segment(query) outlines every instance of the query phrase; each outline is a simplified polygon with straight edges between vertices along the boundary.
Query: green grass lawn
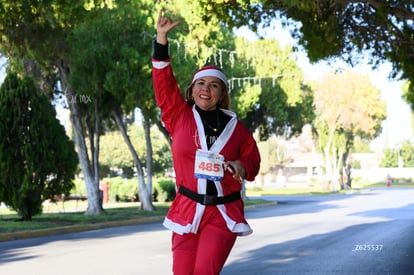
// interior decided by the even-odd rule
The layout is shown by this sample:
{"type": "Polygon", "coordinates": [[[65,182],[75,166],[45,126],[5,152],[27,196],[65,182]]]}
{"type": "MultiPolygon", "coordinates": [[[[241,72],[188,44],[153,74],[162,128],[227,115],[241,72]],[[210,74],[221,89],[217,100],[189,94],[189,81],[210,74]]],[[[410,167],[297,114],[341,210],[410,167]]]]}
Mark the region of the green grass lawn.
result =
{"type": "Polygon", "coordinates": [[[0,234],[28,230],[33,230],[75,225],[94,224],[111,221],[132,220],[141,218],[147,216],[161,216],[165,215],[169,207],[169,204],[165,203],[156,204],[156,211],[151,212],[139,210],[139,203],[132,203],[112,204],[104,205],[105,213],[102,215],[94,216],[84,215],[84,212],[87,206],[87,202],[79,202],[75,207],[75,203],[70,202],[66,202],[64,208],[60,202],[44,209],[44,213],[33,217],[31,221],[18,221],[19,218],[17,213],[7,208],[0,209],[0,234]]]}
{"type": "MultiPolygon", "coordinates": [[[[357,186],[361,188],[376,188],[387,187],[387,183],[385,182],[380,182],[378,183],[363,184],[357,185],[357,186]]],[[[412,182],[400,182],[396,183],[392,183],[390,188],[414,188],[414,183],[412,182]]]]}

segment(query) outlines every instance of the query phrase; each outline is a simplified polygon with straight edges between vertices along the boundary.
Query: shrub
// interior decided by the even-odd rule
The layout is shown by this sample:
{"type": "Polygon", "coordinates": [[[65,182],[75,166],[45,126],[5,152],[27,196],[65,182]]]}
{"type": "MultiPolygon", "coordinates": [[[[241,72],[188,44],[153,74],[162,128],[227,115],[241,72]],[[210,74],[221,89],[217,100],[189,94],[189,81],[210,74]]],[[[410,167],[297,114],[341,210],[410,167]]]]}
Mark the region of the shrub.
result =
{"type": "Polygon", "coordinates": [[[114,177],[116,178],[112,178],[108,179],[109,183],[109,192],[110,198],[116,201],[120,200],[121,201],[136,201],[138,197],[137,195],[138,193],[138,184],[136,179],[124,179],[120,177],[114,177]]]}
{"type": "MultiPolygon", "coordinates": [[[[115,177],[111,178],[105,178],[101,180],[109,182],[109,192],[108,190],[109,201],[115,202],[122,201],[127,202],[132,201],[136,201],[138,198],[137,193],[138,195],[138,184],[136,179],[127,179],[120,177],[115,177]]],[[[74,195],[87,196],[87,193],[85,185],[84,180],[78,178],[75,182],[75,186],[71,190],[70,194],[74,195]]]]}
{"type": "MultiPolygon", "coordinates": [[[[175,198],[176,194],[175,184],[173,180],[169,178],[158,178],[156,182],[156,185],[158,185],[160,190],[161,190],[158,194],[158,200],[168,202],[166,201],[171,201],[175,198]]],[[[153,189],[156,190],[156,188],[153,189]]]]}

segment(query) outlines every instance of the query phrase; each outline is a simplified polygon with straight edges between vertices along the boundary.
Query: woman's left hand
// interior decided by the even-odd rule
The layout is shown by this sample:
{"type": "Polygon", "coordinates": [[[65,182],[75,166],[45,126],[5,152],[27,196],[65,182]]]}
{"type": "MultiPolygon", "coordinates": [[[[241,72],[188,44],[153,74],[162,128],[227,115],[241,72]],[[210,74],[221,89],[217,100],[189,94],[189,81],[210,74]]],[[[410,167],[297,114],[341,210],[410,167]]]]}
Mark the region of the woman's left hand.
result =
{"type": "Polygon", "coordinates": [[[224,168],[232,173],[234,178],[239,181],[246,177],[245,176],[246,172],[241,162],[239,161],[228,161],[224,163],[224,168]]]}

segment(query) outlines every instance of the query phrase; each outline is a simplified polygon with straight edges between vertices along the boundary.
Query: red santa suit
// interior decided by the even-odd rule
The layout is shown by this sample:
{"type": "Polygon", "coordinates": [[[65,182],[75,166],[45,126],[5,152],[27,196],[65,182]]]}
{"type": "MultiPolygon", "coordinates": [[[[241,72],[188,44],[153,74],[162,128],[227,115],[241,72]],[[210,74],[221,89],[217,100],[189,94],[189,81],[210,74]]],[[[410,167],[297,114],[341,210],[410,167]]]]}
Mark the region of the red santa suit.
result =
{"type": "MultiPolygon", "coordinates": [[[[172,137],[172,152],[176,177],[176,187],[182,186],[199,194],[206,194],[206,179],[195,177],[194,172],[196,153],[197,148],[223,155],[225,161],[240,161],[246,171],[245,180],[252,181],[258,173],[260,164],[260,157],[256,143],[251,133],[237,118],[235,113],[225,109],[221,109],[225,114],[231,117],[225,128],[209,150],[206,144],[206,137],[201,119],[195,108],[186,102],[181,94],[170,65],[170,59],[163,61],[153,59],[153,69],[152,73],[156,100],[162,114],[161,118],[172,137]]],[[[206,205],[197,202],[178,192],[163,223],[165,227],[180,235],[187,233],[197,233],[206,205]]],[[[252,230],[245,219],[243,201],[239,199],[225,204],[216,205],[230,231],[240,236],[251,234],[252,230]]],[[[241,183],[233,178],[232,174],[226,171],[222,180],[214,182],[219,197],[230,195],[241,191],[241,183]]]]}

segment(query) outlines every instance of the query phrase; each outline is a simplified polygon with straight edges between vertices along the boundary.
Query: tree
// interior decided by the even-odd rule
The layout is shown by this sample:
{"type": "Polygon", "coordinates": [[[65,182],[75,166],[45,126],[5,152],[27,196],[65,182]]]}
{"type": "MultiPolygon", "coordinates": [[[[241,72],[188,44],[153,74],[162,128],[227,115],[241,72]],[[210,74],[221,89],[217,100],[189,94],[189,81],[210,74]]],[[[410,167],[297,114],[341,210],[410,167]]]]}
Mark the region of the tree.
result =
{"type": "Polygon", "coordinates": [[[393,66],[392,77],[410,80],[409,95],[410,103],[414,103],[414,74],[414,63],[412,62],[414,54],[414,26],[413,22],[414,16],[414,3],[409,0],[388,0],[382,1],[372,0],[364,1],[346,0],[340,1],[324,0],[316,1],[312,0],[268,1],[261,0],[255,1],[246,0],[231,1],[215,1],[201,0],[199,5],[204,10],[210,12],[203,19],[208,22],[212,16],[217,16],[230,27],[248,25],[255,31],[260,24],[267,24],[277,17],[281,18],[284,25],[289,25],[293,35],[306,50],[312,63],[322,59],[340,57],[352,64],[358,61],[358,54],[367,53],[371,56],[371,62],[375,66],[387,59],[393,66]]]}
{"type": "MultiPolygon", "coordinates": [[[[68,75],[70,71],[70,61],[72,30],[79,24],[92,18],[94,11],[105,5],[112,6],[112,1],[97,0],[87,1],[48,0],[42,1],[28,0],[22,1],[11,1],[1,0],[0,5],[0,28],[1,40],[0,49],[2,53],[14,62],[13,67],[23,72],[34,73],[27,67],[17,66],[21,63],[35,64],[41,73],[39,82],[52,84],[41,89],[50,92],[56,87],[56,80],[60,80],[60,86],[69,106],[71,122],[80,165],[88,192],[88,207],[85,215],[97,215],[103,212],[100,196],[99,184],[96,180],[97,163],[91,163],[86,144],[85,129],[90,132],[94,128],[85,126],[85,115],[82,111],[80,104],[80,97],[68,82],[68,75]]],[[[96,159],[97,155],[94,150],[92,154],[96,159]]],[[[93,137],[93,133],[89,132],[89,138],[93,137]]],[[[91,149],[96,148],[92,142],[91,149]]],[[[93,138],[88,141],[93,142],[93,138]]]]}
{"type": "MultiPolygon", "coordinates": [[[[113,168],[119,168],[132,171],[135,166],[132,157],[126,144],[123,139],[122,134],[118,131],[111,131],[105,133],[101,138],[101,144],[100,163],[105,166],[113,168]]],[[[153,130],[151,132],[151,138],[153,145],[154,152],[153,157],[153,174],[158,175],[164,175],[165,171],[172,168],[171,152],[168,143],[158,129],[153,126],[153,130]]],[[[134,147],[143,160],[143,165],[146,166],[146,144],[141,141],[145,140],[143,127],[133,124],[128,127],[128,134],[134,147]]]]}
{"type": "Polygon", "coordinates": [[[349,156],[356,137],[360,137],[366,139],[372,139],[381,133],[381,123],[386,117],[385,103],[380,98],[380,91],[374,87],[367,76],[353,74],[350,70],[343,73],[331,74],[316,82],[312,86],[314,90],[316,112],[317,116],[315,126],[318,132],[319,144],[323,152],[325,161],[325,171],[327,179],[331,184],[331,188],[336,191],[338,183],[341,183],[341,189],[345,185],[340,179],[340,174],[347,178],[346,184],[350,187],[350,169],[349,156]]]}
{"type": "Polygon", "coordinates": [[[314,116],[312,91],[303,83],[303,75],[295,61],[291,56],[292,52],[290,48],[281,49],[277,41],[273,39],[261,39],[254,42],[249,42],[245,39],[239,37],[236,41],[236,49],[238,56],[243,62],[237,61],[232,71],[234,75],[239,76],[248,73],[253,77],[235,77],[231,78],[231,83],[233,88],[232,93],[234,97],[234,108],[246,125],[253,131],[259,130],[259,140],[266,140],[273,134],[281,135],[287,138],[292,135],[300,133],[304,124],[312,122],[314,116]],[[246,71],[246,66],[250,67],[246,71]]]}
{"type": "Polygon", "coordinates": [[[384,157],[382,158],[380,166],[383,167],[398,167],[399,152],[397,150],[393,150],[389,148],[386,148],[384,151],[384,157]]]}
{"type": "Polygon", "coordinates": [[[384,157],[381,162],[381,166],[384,167],[400,167],[401,164],[404,167],[414,167],[414,146],[412,142],[408,140],[407,140],[403,142],[403,144],[398,148],[393,148],[395,149],[388,148],[384,150],[384,157]]]}
{"type": "Polygon", "coordinates": [[[31,220],[32,216],[42,213],[42,202],[47,199],[52,199],[63,194],[68,194],[73,186],[73,180],[78,164],[74,145],[65,134],[65,129],[56,118],[55,110],[44,95],[40,95],[33,81],[27,77],[21,79],[14,73],[9,73],[0,88],[0,148],[0,199],[17,211],[23,220],[31,220]]]}
{"type": "Polygon", "coordinates": [[[99,113],[104,119],[111,116],[120,131],[127,145],[133,160],[138,180],[141,209],[148,210],[154,210],[152,203],[152,147],[150,133],[151,122],[157,115],[152,89],[149,61],[151,52],[151,38],[146,38],[144,32],[147,28],[150,6],[143,1],[133,1],[135,2],[119,3],[115,9],[104,8],[98,11],[94,18],[79,25],[74,31],[73,53],[71,57],[72,63],[70,77],[72,85],[78,92],[89,94],[99,102],[99,112],[95,114],[95,121],[99,121],[99,113]],[[127,125],[124,120],[125,113],[131,112],[138,105],[143,115],[143,125],[147,133],[145,137],[147,154],[146,170],[148,176],[145,180],[143,162],[133,145],[127,133],[127,125]]]}

